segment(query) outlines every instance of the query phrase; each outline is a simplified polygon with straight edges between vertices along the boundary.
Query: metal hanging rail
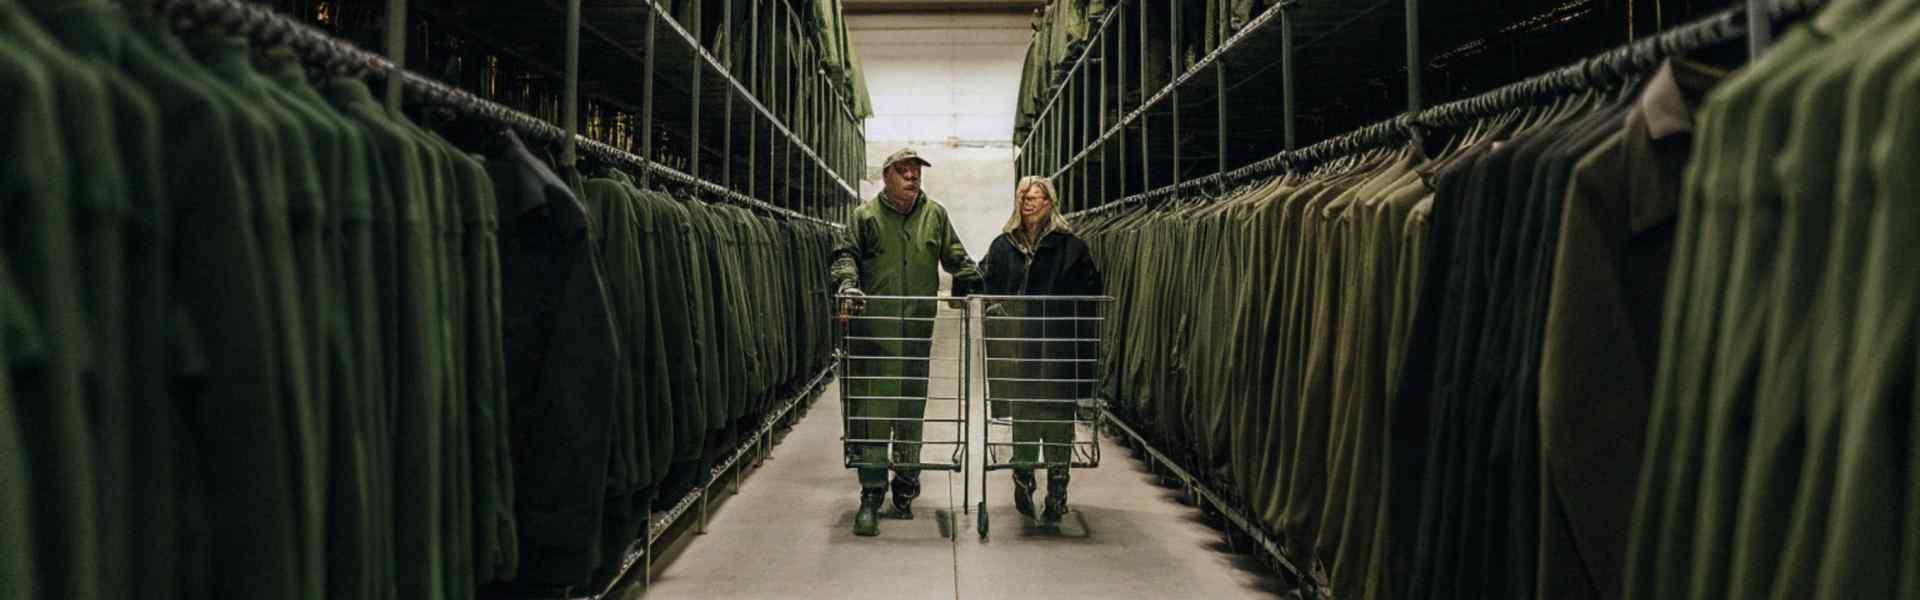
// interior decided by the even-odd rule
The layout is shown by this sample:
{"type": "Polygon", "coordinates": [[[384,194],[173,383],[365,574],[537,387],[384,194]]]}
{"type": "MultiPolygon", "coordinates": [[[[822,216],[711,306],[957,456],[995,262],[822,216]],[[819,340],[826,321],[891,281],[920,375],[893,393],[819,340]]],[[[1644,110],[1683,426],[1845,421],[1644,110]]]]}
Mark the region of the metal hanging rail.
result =
{"type": "Polygon", "coordinates": [[[1157,465],[1171,471],[1174,478],[1179,480],[1196,506],[1202,508],[1202,503],[1211,507],[1247,536],[1285,571],[1302,585],[1303,598],[1323,598],[1326,584],[1295,564],[1281,548],[1279,543],[1254,521],[1192,474],[1151,444],[1149,440],[1107,409],[1102,407],[1100,416],[1106,422],[1112,425],[1146,453],[1150,472],[1157,465]]]}
{"type": "Polygon", "coordinates": [[[463,90],[401,68],[379,54],[368,51],[271,9],[239,0],[162,0],[158,7],[165,13],[197,23],[216,23],[260,43],[290,47],[306,63],[356,75],[371,75],[398,82],[403,89],[419,99],[472,117],[504,125],[529,140],[562,146],[571,136],[581,155],[647,172],[681,184],[693,186],[754,209],[785,217],[838,228],[840,224],[806,215],[755,199],[584,136],[570,135],[561,127],[463,90]]]}
{"type": "Polygon", "coordinates": [[[646,533],[628,547],[618,570],[601,589],[590,595],[570,598],[569,600],[605,600],[616,598],[615,592],[632,577],[638,575],[643,585],[650,584],[653,559],[657,555],[656,548],[672,527],[689,514],[697,511],[699,519],[695,533],[704,533],[709,514],[708,509],[715,486],[729,470],[734,472],[727,489],[737,494],[746,464],[759,465],[772,451],[774,431],[796,414],[795,409],[817,397],[838,366],[835,361],[813,376],[802,389],[765,417],[752,435],[738,444],[723,462],[710,469],[709,478],[676,501],[671,509],[652,521],[646,533]]]}
{"type": "MultiPolygon", "coordinates": [[[[1694,22],[1676,27],[1563,67],[1477,95],[1436,106],[1410,115],[1406,114],[1294,151],[1282,152],[1235,170],[1166,186],[1074,213],[1070,216],[1088,216],[1177,194],[1185,189],[1220,184],[1231,185],[1256,178],[1303,170],[1336,158],[1406,143],[1416,130],[1460,127],[1541,101],[1588,90],[1616,88],[1654,70],[1668,57],[1745,38],[1749,12],[1745,6],[1734,6],[1694,22]]],[[[1764,5],[1763,21],[1770,23],[1806,13],[1825,4],[1825,0],[1757,0],[1764,5]]]]}
{"type": "Polygon", "coordinates": [[[734,471],[726,489],[737,495],[747,458],[752,457],[751,464],[758,465],[772,451],[774,431],[791,416],[800,405],[817,397],[839,367],[837,359],[817,373],[802,390],[787,400],[776,410],[768,414],[752,436],[740,442],[724,461],[712,468],[706,481],[675,503],[674,508],[651,523],[643,539],[636,541],[637,551],[630,553],[620,573],[593,600],[611,599],[620,582],[628,578],[633,567],[640,566],[643,585],[650,585],[654,550],[670,529],[697,506],[699,519],[696,532],[705,534],[713,488],[729,470],[734,471]]]}

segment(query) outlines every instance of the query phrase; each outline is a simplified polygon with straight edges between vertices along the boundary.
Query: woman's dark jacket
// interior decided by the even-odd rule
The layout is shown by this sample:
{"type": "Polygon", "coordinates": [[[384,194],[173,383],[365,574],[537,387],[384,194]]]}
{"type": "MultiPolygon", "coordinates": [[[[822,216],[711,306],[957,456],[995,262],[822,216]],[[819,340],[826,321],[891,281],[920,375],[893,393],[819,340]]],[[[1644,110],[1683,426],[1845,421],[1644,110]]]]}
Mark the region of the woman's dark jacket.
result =
{"type": "Polygon", "coordinates": [[[1072,233],[1056,229],[1046,234],[1029,255],[1015,240],[1015,233],[1003,233],[995,238],[980,266],[984,279],[983,290],[988,295],[1101,295],[1105,288],[1086,243],[1072,233]]]}

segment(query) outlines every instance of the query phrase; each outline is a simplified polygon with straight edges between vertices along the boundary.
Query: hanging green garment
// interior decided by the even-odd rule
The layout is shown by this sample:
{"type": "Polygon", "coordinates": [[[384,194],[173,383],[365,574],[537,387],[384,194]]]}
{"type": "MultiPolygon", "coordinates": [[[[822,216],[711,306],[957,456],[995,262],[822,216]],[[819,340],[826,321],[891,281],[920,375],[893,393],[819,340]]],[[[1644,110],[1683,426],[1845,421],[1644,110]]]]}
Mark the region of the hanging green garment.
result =
{"type": "Polygon", "coordinates": [[[307,83],[305,71],[298,62],[284,56],[271,73],[285,103],[303,115],[327,152],[319,155],[324,205],[315,217],[322,219],[320,238],[311,241],[302,267],[310,286],[308,297],[317,303],[310,322],[324,346],[313,349],[326,359],[320,379],[327,380],[324,419],[331,424],[326,439],[326,596],[374,597],[377,586],[369,550],[374,538],[370,498],[374,490],[368,463],[371,400],[382,394],[376,373],[380,368],[378,319],[372,304],[371,246],[366,225],[371,216],[370,179],[365,164],[369,147],[358,126],[344,119],[307,83]],[[365,261],[366,270],[354,270],[347,260],[365,261]]]}
{"type": "MultiPolygon", "coordinates": [[[[11,242],[18,232],[8,227],[0,241],[5,252],[0,254],[0,357],[6,361],[4,371],[0,371],[0,592],[12,598],[35,598],[38,585],[35,521],[31,517],[34,487],[30,478],[32,457],[26,445],[32,441],[18,423],[24,400],[18,400],[10,378],[21,366],[48,363],[49,344],[29,300],[20,293],[8,263],[16,248],[11,242]]],[[[0,82],[14,92],[0,99],[0,111],[23,117],[0,124],[0,140],[6,140],[8,156],[21,156],[21,160],[0,162],[0,205],[10,211],[33,203],[63,199],[67,191],[60,154],[48,150],[61,148],[56,129],[52,83],[40,64],[30,61],[6,40],[0,40],[0,82]]]]}
{"type": "Polygon", "coordinates": [[[256,122],[242,117],[243,107],[192,58],[167,25],[151,19],[140,22],[141,36],[130,38],[126,67],[132,77],[151,92],[165,117],[163,135],[172,145],[167,160],[178,264],[218,264],[221,268],[177,271],[171,286],[183,310],[171,324],[173,361],[191,394],[183,396],[179,436],[168,436],[163,419],[145,442],[180,460],[171,462],[148,456],[154,479],[143,482],[153,502],[180,497],[176,534],[181,541],[179,553],[154,560],[177,560],[177,567],[141,576],[163,596],[175,591],[184,597],[293,595],[295,584],[294,508],[287,429],[267,424],[285,423],[285,390],[282,384],[254,206],[256,122]],[[256,569],[214,576],[221,556],[247,556],[256,569]]]}
{"type": "Polygon", "coordinates": [[[517,537],[514,519],[513,463],[508,441],[509,429],[502,336],[503,323],[498,203],[492,180],[485,174],[485,157],[469,154],[467,158],[481,170],[474,180],[476,186],[465,213],[469,231],[466,241],[468,275],[470,346],[468,368],[473,419],[472,444],[474,471],[473,522],[475,545],[474,580],[479,583],[510,579],[516,572],[517,537]]]}
{"type": "MultiPolygon", "coordinates": [[[[134,386],[135,378],[150,383],[159,381],[142,376],[150,369],[165,372],[155,361],[162,331],[148,325],[161,314],[132,299],[153,300],[154,296],[134,294],[151,290],[164,273],[166,252],[150,246],[134,246],[133,241],[158,242],[141,223],[152,224],[155,206],[164,207],[158,161],[159,116],[150,96],[117,68],[119,37],[110,22],[95,22],[105,16],[78,6],[57,8],[38,3],[31,6],[50,35],[77,60],[89,64],[100,76],[111,109],[114,159],[96,167],[100,178],[90,179],[88,201],[76,204],[76,236],[89,317],[91,357],[86,380],[96,474],[96,529],[101,565],[132,565],[148,548],[132,534],[137,522],[156,516],[144,513],[135,493],[135,431],[140,403],[127,401],[135,395],[164,406],[164,391],[134,386]],[[135,221],[137,209],[145,220],[135,221]]],[[[96,576],[102,597],[126,597],[135,584],[133,569],[108,568],[96,576]]]]}
{"type": "Polygon", "coordinates": [[[687,325],[684,344],[686,371],[675,369],[676,376],[687,377],[691,392],[687,395],[690,432],[686,442],[693,454],[675,453],[682,460],[697,460],[703,451],[709,432],[719,429],[724,387],[721,370],[721,358],[714,350],[718,343],[710,281],[702,275],[707,272],[705,233],[696,227],[694,213],[667,194],[643,189],[639,194],[643,202],[652,206],[656,213],[655,230],[663,233],[669,263],[666,267],[670,281],[682,282],[681,314],[687,325]]]}
{"type": "MultiPolygon", "coordinates": [[[[1810,261],[1819,284],[1809,287],[1804,280],[1782,283],[1798,287],[1783,293],[1814,295],[1805,311],[1783,316],[1805,330],[1781,333],[1799,341],[1776,361],[1777,369],[1800,368],[1799,378],[1779,372],[1761,387],[1762,398],[1792,400],[1804,414],[1797,415],[1790,409],[1765,414],[1769,443],[1784,424],[1786,434],[1806,436],[1795,489],[1774,491],[1774,502],[1792,502],[1777,568],[1736,576],[1736,582],[1783,597],[1836,593],[1871,594],[1863,585],[1892,585],[1872,577],[1860,582],[1830,582],[1823,571],[1853,568],[1838,561],[1853,558],[1834,544],[1861,541],[1856,532],[1840,535],[1838,511],[1854,509],[1841,492],[1850,428],[1866,425],[1868,417],[1885,399],[1854,396],[1851,369],[1882,359],[1855,355],[1858,342],[1873,338],[1858,328],[1871,290],[1864,289],[1873,216],[1882,201],[1882,179],[1876,172],[1879,140],[1892,117],[1874,107],[1896,95],[1920,25],[1908,3],[1885,4],[1864,26],[1829,22],[1836,14],[1868,8],[1841,2],[1807,25],[1815,33],[1846,32],[1835,42],[1847,45],[1837,62],[1854,65],[1846,71],[1833,64],[1797,98],[1795,141],[1837,137],[1837,149],[1816,141],[1777,158],[1776,173],[1786,181],[1790,206],[1807,219],[1790,224],[1789,231],[1825,231],[1825,244],[1803,249],[1795,267],[1810,261]],[[1824,105],[1835,106],[1834,113],[1803,112],[1824,105]],[[1815,167],[1805,162],[1815,158],[1825,165],[1815,167]]],[[[1767,522],[1756,506],[1742,511],[1759,517],[1749,527],[1782,532],[1780,524],[1767,522]]],[[[1868,559],[1863,566],[1887,563],[1868,559]]]]}
{"type": "MultiPolygon", "coordinates": [[[[401,146],[405,137],[387,122],[384,113],[361,81],[342,77],[327,83],[328,102],[363,133],[368,201],[364,240],[350,244],[362,255],[346,261],[367,273],[354,290],[368,308],[356,317],[357,327],[396,332],[402,322],[398,224],[395,195],[409,193],[419,166],[401,146]]],[[[397,551],[393,527],[395,498],[385,487],[395,478],[394,427],[393,410],[411,385],[403,381],[401,370],[413,363],[402,352],[400,335],[384,335],[362,341],[362,347],[372,343],[380,365],[374,372],[376,394],[362,400],[363,417],[368,432],[366,446],[370,538],[369,559],[374,597],[389,598],[396,596],[397,566],[387,560],[397,551]]]]}
{"type": "Polygon", "coordinates": [[[44,326],[47,351],[32,362],[13,360],[21,421],[35,425],[23,429],[30,470],[40,475],[34,481],[36,583],[44,594],[80,598],[98,598],[99,555],[93,445],[89,429],[87,376],[93,363],[88,305],[81,292],[83,266],[91,266],[79,249],[78,227],[92,209],[124,203],[125,188],[115,156],[111,98],[97,70],[66,55],[16,6],[0,2],[0,29],[7,37],[6,55],[21,57],[10,76],[26,94],[48,94],[19,100],[20,134],[48,133],[59,136],[22,149],[13,155],[92,156],[99,160],[48,160],[45,171],[24,171],[6,182],[20,191],[7,197],[8,226],[0,235],[7,256],[19,274],[19,290],[44,326]]]}
{"type": "Polygon", "coordinates": [[[729,379],[733,357],[722,351],[726,344],[723,332],[719,290],[714,276],[715,244],[704,207],[697,203],[661,192],[657,195],[677,209],[676,214],[684,213],[682,225],[687,247],[689,288],[694,291],[693,306],[697,310],[695,328],[696,344],[699,349],[701,390],[706,402],[705,415],[709,443],[717,439],[715,435],[728,423],[727,406],[731,383],[729,379]]]}
{"type": "MultiPolygon", "coordinates": [[[[851,92],[853,117],[857,122],[874,117],[873,102],[867,81],[864,75],[864,65],[856,50],[857,44],[847,44],[848,61],[851,66],[851,71],[848,77],[851,82],[851,92]]],[[[848,139],[848,148],[856,148],[857,139],[848,139]]],[[[848,127],[849,138],[858,131],[848,127]]]]}
{"type": "Polygon", "coordinates": [[[467,230],[464,206],[479,186],[477,180],[485,177],[484,168],[440,136],[416,126],[413,130],[423,146],[437,153],[445,165],[443,193],[434,208],[439,270],[442,342],[441,351],[447,373],[442,438],[444,472],[442,514],[443,579],[449,594],[460,597],[474,596],[475,576],[470,570],[474,548],[472,534],[472,410],[470,384],[464,366],[469,363],[468,339],[473,333],[465,324],[467,290],[466,265],[464,261],[467,230]]]}
{"type": "Polygon", "coordinates": [[[433,311],[431,250],[433,246],[427,223],[427,171],[411,131],[391,117],[360,81],[341,79],[333,82],[333,101],[367,132],[377,149],[377,174],[373,245],[384,330],[417,332],[385,339],[385,355],[392,361],[387,372],[390,403],[375,416],[386,415],[381,430],[391,442],[377,443],[375,481],[392,481],[390,491],[373,500],[394,531],[381,555],[419,557],[396,564],[396,593],[411,594],[440,588],[445,578],[441,559],[438,466],[440,449],[441,387],[437,317],[433,311]]]}
{"type": "Polygon", "coordinates": [[[296,500],[294,530],[297,562],[294,583],[300,598],[318,598],[324,570],[324,459],[317,399],[324,397],[313,375],[309,307],[299,266],[304,255],[318,250],[309,243],[318,237],[311,217],[318,211],[320,193],[307,128],[271,96],[271,84],[251,69],[244,39],[208,33],[188,41],[212,72],[229,86],[237,101],[247,103],[257,118],[253,122],[261,133],[254,148],[263,161],[255,165],[261,181],[256,199],[263,228],[255,233],[271,268],[265,270],[270,286],[283,380],[288,399],[284,424],[292,440],[286,450],[294,468],[290,474],[296,500]]]}
{"type": "Polygon", "coordinates": [[[636,538],[644,523],[644,514],[634,515],[635,500],[649,495],[653,464],[657,461],[655,439],[672,433],[662,428],[667,415],[661,414],[651,366],[646,363],[656,354],[657,338],[651,336],[652,321],[645,295],[649,292],[630,205],[625,199],[626,189],[613,179],[600,178],[586,181],[583,199],[593,231],[589,236],[605,270],[617,338],[624,342],[619,386],[614,400],[612,425],[615,435],[605,495],[606,509],[603,517],[599,568],[604,572],[610,564],[617,565],[628,543],[636,538]]]}

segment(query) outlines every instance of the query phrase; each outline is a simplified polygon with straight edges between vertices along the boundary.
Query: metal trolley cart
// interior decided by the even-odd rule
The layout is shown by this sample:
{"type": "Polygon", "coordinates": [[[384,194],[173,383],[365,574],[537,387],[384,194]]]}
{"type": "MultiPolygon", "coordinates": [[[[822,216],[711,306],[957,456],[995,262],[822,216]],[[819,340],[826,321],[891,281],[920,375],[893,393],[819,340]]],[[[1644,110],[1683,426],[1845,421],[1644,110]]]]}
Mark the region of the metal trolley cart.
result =
{"type": "MultiPolygon", "coordinates": [[[[1112,299],[1106,296],[999,296],[977,295],[971,298],[982,306],[982,339],[987,417],[981,440],[986,455],[982,471],[1093,468],[1099,466],[1103,402],[1097,393],[1101,369],[1100,333],[1105,307],[1112,299]]],[[[989,535],[989,519],[986,503],[988,478],[983,476],[982,497],[977,508],[977,531],[982,539],[989,535]]]]}
{"type": "Polygon", "coordinates": [[[837,342],[843,426],[844,463],[846,467],[959,472],[965,481],[970,457],[967,445],[971,411],[969,366],[971,331],[970,310],[943,308],[952,298],[896,296],[839,297],[840,338],[837,342]],[[943,351],[941,341],[958,340],[957,351],[943,351]],[[848,301],[865,305],[849,311],[848,301]]]}

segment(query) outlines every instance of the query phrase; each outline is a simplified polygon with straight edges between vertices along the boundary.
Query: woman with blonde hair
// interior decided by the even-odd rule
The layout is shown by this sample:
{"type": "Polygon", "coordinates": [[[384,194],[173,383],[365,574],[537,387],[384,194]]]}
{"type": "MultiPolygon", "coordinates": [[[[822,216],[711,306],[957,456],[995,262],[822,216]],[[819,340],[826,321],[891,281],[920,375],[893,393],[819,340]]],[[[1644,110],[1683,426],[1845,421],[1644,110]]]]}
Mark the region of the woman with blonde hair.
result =
{"type": "MultiPolygon", "coordinates": [[[[1041,520],[1048,525],[1056,524],[1067,511],[1066,493],[1075,440],[1075,417],[1078,400],[1090,395],[1094,387],[1080,382],[1096,377],[1093,363],[1058,359],[1094,359],[1096,344],[1079,341],[1098,337],[1097,321],[1060,318],[1093,316],[1096,309],[1093,302],[1037,299],[1001,302],[989,308],[986,335],[1002,346],[993,356],[1013,357],[1014,361],[992,361],[987,367],[991,397],[1005,400],[993,408],[996,417],[1010,412],[1013,419],[1015,506],[1023,515],[1034,517],[1035,466],[1048,468],[1048,494],[1041,520]]],[[[1067,220],[1056,210],[1057,195],[1048,178],[1030,175],[1018,181],[1012,214],[980,264],[986,295],[1093,296],[1102,294],[1103,283],[1086,243],[1074,235],[1067,220]]]]}

